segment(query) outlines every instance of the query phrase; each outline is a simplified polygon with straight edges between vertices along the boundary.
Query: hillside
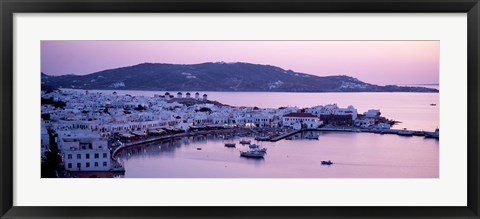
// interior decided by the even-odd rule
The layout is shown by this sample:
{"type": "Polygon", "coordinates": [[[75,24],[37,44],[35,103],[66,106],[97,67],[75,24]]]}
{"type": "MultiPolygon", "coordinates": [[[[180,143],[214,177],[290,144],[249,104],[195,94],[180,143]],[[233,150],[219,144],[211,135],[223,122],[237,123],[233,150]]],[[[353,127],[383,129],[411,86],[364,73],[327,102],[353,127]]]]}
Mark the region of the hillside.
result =
{"type": "Polygon", "coordinates": [[[145,63],[127,67],[106,70],[82,76],[76,75],[50,76],[42,72],[42,85],[63,88],[109,90],[134,90],[183,91],[260,91],[283,92],[439,92],[435,89],[417,87],[381,86],[365,83],[355,78],[347,76],[329,76],[321,77],[282,69],[274,66],[245,63],[231,63],[218,62],[214,63],[207,63],[187,65],[151,63],[145,63]]]}

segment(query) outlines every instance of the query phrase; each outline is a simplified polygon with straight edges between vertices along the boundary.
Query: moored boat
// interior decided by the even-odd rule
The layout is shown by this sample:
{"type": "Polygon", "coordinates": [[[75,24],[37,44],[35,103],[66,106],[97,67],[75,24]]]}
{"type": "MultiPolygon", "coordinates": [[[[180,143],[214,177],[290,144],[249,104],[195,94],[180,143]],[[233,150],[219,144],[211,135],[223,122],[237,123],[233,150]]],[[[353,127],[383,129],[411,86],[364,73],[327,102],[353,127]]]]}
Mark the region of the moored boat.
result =
{"type": "Polygon", "coordinates": [[[324,165],[332,165],[333,163],[333,162],[329,160],[327,161],[321,161],[321,164],[324,165]]]}
{"type": "Polygon", "coordinates": [[[259,148],[259,145],[255,144],[251,144],[250,146],[249,144],[249,148],[253,148],[251,149],[255,148],[259,148]]]}
{"type": "Polygon", "coordinates": [[[225,147],[234,147],[237,145],[234,143],[225,143],[225,147]]]}
{"type": "Polygon", "coordinates": [[[249,140],[242,140],[241,139],[240,144],[249,144],[252,142],[249,140]]]}
{"type": "Polygon", "coordinates": [[[266,153],[267,152],[264,152],[260,150],[251,150],[247,151],[240,151],[240,156],[244,157],[257,158],[263,158],[266,153]]]}

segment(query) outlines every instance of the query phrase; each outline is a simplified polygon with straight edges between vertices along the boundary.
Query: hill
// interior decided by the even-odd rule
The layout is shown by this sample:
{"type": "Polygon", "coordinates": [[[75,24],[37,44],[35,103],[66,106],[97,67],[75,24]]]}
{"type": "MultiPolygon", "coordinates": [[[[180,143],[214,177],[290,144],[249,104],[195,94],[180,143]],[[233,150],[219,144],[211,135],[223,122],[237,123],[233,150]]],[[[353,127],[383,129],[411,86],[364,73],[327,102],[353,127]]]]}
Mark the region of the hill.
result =
{"type": "Polygon", "coordinates": [[[234,63],[217,62],[186,65],[154,63],[145,63],[132,66],[106,70],[86,75],[72,75],[52,76],[42,73],[42,85],[61,88],[105,90],[147,90],[170,91],[241,91],[286,92],[437,92],[439,90],[420,87],[407,87],[391,85],[383,86],[366,83],[350,76],[327,76],[323,77],[286,70],[275,66],[244,63],[234,63]]]}

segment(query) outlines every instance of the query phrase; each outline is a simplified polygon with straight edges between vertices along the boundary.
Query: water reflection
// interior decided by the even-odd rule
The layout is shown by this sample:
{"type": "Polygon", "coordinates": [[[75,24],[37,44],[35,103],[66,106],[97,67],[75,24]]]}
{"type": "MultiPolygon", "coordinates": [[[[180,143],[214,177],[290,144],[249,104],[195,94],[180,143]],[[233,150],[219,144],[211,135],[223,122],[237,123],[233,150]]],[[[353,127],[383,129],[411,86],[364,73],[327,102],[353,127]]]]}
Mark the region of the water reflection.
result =
{"type": "Polygon", "coordinates": [[[318,132],[314,131],[300,133],[290,136],[289,140],[284,139],[277,142],[270,142],[256,141],[253,135],[242,137],[235,136],[209,135],[179,138],[174,140],[140,145],[121,151],[119,155],[119,160],[126,168],[125,177],[147,178],[151,177],[182,178],[386,178],[438,178],[438,139],[425,139],[417,136],[411,137],[365,133],[318,132]],[[264,159],[253,159],[240,157],[240,151],[249,149],[248,145],[243,145],[238,142],[244,139],[268,149],[264,159]],[[319,164],[323,160],[331,160],[335,163],[331,166],[319,164]],[[225,143],[236,143],[234,148],[225,147],[225,143]],[[308,139],[308,137],[318,135],[318,139],[308,139]]]}

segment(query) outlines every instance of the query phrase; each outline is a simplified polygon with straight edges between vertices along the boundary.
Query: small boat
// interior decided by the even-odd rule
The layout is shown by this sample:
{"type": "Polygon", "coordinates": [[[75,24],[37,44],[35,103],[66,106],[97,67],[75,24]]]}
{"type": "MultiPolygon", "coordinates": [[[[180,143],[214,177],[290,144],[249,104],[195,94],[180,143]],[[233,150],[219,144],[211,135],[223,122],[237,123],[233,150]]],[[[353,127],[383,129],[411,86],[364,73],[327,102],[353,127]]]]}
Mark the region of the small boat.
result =
{"type": "Polygon", "coordinates": [[[433,103],[431,104],[429,105],[431,106],[435,106],[437,105],[433,103]]]}
{"type": "Polygon", "coordinates": [[[258,150],[252,150],[248,151],[240,151],[240,155],[241,157],[258,158],[263,158],[266,153],[258,150]]]}
{"type": "Polygon", "coordinates": [[[234,143],[225,143],[225,147],[235,147],[236,144],[234,143]]]}
{"type": "Polygon", "coordinates": [[[249,144],[249,148],[253,148],[251,149],[255,148],[259,148],[259,145],[255,144],[251,144],[250,146],[249,144]]]}
{"type": "Polygon", "coordinates": [[[198,150],[202,150],[202,148],[195,148],[198,150]]]}
{"type": "Polygon", "coordinates": [[[321,164],[324,165],[332,165],[333,163],[333,162],[329,160],[327,161],[321,161],[321,164]]]}
{"type": "Polygon", "coordinates": [[[319,135],[309,134],[311,135],[307,135],[306,134],[305,139],[309,139],[318,140],[319,139],[319,135]]]}
{"type": "Polygon", "coordinates": [[[397,135],[398,133],[398,135],[407,136],[411,136],[415,133],[412,131],[406,130],[406,128],[402,129],[404,130],[398,131],[397,135]]]}
{"type": "Polygon", "coordinates": [[[249,140],[242,140],[241,139],[240,144],[249,144],[252,142],[249,140]]]}
{"type": "Polygon", "coordinates": [[[265,153],[267,152],[267,149],[265,148],[257,148],[253,150],[259,151],[265,153]]]}

